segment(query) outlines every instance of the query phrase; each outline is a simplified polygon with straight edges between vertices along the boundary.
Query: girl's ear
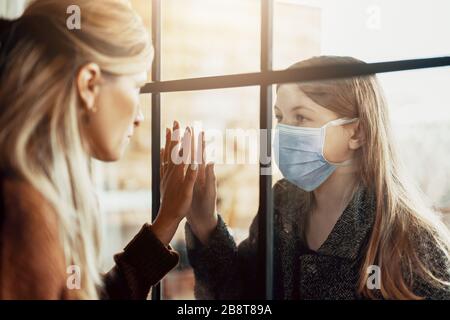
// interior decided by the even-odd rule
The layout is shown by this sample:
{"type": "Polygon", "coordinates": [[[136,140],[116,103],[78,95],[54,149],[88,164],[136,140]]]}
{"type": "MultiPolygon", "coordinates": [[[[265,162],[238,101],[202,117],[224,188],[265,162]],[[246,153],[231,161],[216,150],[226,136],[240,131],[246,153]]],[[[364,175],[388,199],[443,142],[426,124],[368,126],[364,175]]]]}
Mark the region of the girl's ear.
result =
{"type": "Polygon", "coordinates": [[[360,125],[360,121],[359,120],[355,122],[348,125],[348,130],[350,130],[350,134],[349,147],[352,150],[356,150],[360,148],[365,142],[365,139],[360,125]]]}

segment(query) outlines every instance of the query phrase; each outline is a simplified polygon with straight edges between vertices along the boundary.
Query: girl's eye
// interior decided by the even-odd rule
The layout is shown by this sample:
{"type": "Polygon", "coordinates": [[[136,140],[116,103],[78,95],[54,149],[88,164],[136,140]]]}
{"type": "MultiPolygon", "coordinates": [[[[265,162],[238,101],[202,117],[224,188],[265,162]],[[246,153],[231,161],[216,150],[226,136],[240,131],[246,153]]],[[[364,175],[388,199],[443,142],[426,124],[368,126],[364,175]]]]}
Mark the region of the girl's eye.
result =
{"type": "Polygon", "coordinates": [[[296,115],[296,121],[301,122],[305,121],[306,118],[301,115],[296,115]]]}
{"type": "Polygon", "coordinates": [[[282,118],[281,116],[277,115],[275,117],[278,122],[280,122],[282,118]]]}

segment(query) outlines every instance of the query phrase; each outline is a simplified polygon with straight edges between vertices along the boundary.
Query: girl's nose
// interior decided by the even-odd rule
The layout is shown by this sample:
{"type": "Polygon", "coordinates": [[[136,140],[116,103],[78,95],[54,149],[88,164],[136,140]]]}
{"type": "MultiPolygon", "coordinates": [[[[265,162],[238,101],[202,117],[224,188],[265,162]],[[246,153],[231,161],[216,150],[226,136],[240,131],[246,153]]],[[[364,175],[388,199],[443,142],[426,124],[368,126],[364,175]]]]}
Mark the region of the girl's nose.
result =
{"type": "Polygon", "coordinates": [[[144,116],[141,110],[141,108],[139,108],[138,111],[137,115],[135,119],[134,124],[136,127],[140,125],[140,123],[144,120],[144,116]]]}

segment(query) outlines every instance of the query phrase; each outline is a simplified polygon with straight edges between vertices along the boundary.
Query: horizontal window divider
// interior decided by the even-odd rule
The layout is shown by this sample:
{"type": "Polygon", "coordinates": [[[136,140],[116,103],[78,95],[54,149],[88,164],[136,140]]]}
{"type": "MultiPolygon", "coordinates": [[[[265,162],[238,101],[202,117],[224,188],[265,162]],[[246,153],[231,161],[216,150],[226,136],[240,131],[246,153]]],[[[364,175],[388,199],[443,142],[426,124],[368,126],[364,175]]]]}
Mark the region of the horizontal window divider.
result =
{"type": "Polygon", "coordinates": [[[141,94],[152,93],[207,90],[266,85],[295,82],[303,82],[321,80],[353,77],[381,73],[450,66],[450,56],[416,59],[381,62],[362,64],[338,64],[316,67],[308,67],[301,70],[294,69],[274,71],[267,71],[250,73],[194,78],[147,83],[141,90],[141,94]]]}

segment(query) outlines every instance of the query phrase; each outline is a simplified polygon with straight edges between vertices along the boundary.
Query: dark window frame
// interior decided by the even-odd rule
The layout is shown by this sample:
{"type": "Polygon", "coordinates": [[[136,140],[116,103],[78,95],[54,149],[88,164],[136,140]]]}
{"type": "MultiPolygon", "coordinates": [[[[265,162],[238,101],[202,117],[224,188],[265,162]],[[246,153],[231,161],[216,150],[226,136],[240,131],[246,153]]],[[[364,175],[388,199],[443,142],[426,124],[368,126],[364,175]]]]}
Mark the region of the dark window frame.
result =
{"type": "MultiPolygon", "coordinates": [[[[272,128],[272,84],[341,78],[389,72],[450,66],[450,56],[371,63],[360,65],[356,64],[334,65],[323,67],[313,67],[302,70],[292,70],[272,71],[273,43],[273,12],[274,0],[261,0],[261,36],[260,72],[185,79],[166,81],[161,81],[161,0],[152,0],[152,38],[154,49],[154,58],[152,66],[152,82],[145,85],[141,90],[141,94],[152,93],[152,117],[151,121],[152,147],[152,221],[156,218],[160,205],[159,152],[161,145],[161,99],[160,94],[164,92],[173,92],[218,89],[251,86],[260,86],[260,129],[268,129],[263,131],[267,134],[261,138],[267,140],[268,150],[261,150],[260,157],[270,156],[271,148],[271,137],[269,133],[272,128]]],[[[260,175],[259,186],[259,244],[258,251],[259,279],[265,279],[260,284],[261,299],[273,300],[273,217],[272,194],[272,175],[260,175]]],[[[157,284],[152,291],[152,300],[161,300],[161,285],[157,284]]],[[[267,164],[260,164],[260,170],[271,170],[271,162],[267,164]]]]}

